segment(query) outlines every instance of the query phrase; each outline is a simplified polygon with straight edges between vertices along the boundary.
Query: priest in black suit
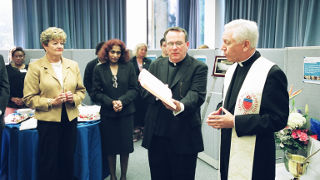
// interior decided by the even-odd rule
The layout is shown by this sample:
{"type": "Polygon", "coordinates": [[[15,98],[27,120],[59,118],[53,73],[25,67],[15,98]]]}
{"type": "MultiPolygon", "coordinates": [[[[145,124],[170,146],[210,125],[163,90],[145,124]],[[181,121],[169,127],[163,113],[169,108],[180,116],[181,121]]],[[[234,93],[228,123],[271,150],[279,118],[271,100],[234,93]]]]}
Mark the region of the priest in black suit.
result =
{"type": "Polygon", "coordinates": [[[276,65],[272,62],[262,57],[256,49],[258,38],[258,31],[257,24],[252,21],[239,19],[241,20],[235,20],[225,25],[225,30],[223,34],[223,41],[222,50],[229,61],[235,62],[228,70],[224,80],[223,107],[212,113],[208,117],[207,123],[214,128],[221,129],[220,167],[221,179],[224,180],[231,179],[244,180],[268,180],[275,179],[275,147],[274,132],[281,130],[286,126],[289,112],[289,99],[287,89],[287,78],[283,71],[276,65]]]}
{"type": "Polygon", "coordinates": [[[148,103],[148,107],[145,119],[145,132],[142,146],[148,149],[148,154],[151,176],[151,180],[193,180],[195,176],[196,163],[198,152],[203,151],[203,142],[201,128],[200,107],[203,103],[205,99],[206,93],[207,73],[208,69],[206,65],[187,54],[189,45],[187,33],[184,29],[177,27],[171,27],[164,34],[166,41],[169,57],[154,61],[149,67],[149,71],[164,83],[171,89],[173,95],[172,99],[177,108],[172,108],[160,100],[159,100],[147,92],[145,97],[148,103]]]}
{"type": "Polygon", "coordinates": [[[5,125],[3,119],[5,112],[6,107],[9,100],[10,90],[9,82],[8,80],[7,71],[5,65],[4,60],[2,55],[0,55],[0,158],[1,156],[1,147],[2,141],[1,143],[2,137],[2,131],[5,125]]]}

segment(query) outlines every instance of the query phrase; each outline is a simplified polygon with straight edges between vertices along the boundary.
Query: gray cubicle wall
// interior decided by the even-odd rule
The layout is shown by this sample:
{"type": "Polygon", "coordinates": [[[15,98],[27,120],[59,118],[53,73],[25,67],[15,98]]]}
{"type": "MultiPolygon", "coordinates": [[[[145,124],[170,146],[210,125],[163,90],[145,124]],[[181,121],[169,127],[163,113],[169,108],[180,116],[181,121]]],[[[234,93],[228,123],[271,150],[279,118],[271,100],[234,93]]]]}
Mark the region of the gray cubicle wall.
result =
{"type": "Polygon", "coordinates": [[[293,90],[303,89],[302,93],[295,98],[296,106],[298,108],[303,108],[307,103],[309,106],[309,116],[320,120],[320,84],[312,84],[303,82],[303,74],[304,70],[303,67],[304,57],[319,57],[320,60],[320,46],[316,47],[297,47],[287,48],[287,58],[285,58],[285,64],[287,68],[287,72],[288,84],[293,86],[293,90]]]}
{"type": "Polygon", "coordinates": [[[264,57],[275,63],[286,73],[286,70],[285,61],[284,61],[286,57],[286,49],[258,49],[258,50],[261,54],[264,57]]]}
{"type": "Polygon", "coordinates": [[[320,49],[319,45],[314,47],[292,47],[281,49],[261,49],[261,54],[271,60],[273,60],[283,69],[287,76],[288,82],[288,88],[293,85],[293,90],[303,89],[302,93],[295,98],[296,108],[304,109],[305,104],[309,105],[309,116],[320,120],[319,101],[320,103],[320,84],[315,84],[307,83],[303,82],[303,74],[304,70],[303,67],[304,57],[320,57],[320,49]]]}

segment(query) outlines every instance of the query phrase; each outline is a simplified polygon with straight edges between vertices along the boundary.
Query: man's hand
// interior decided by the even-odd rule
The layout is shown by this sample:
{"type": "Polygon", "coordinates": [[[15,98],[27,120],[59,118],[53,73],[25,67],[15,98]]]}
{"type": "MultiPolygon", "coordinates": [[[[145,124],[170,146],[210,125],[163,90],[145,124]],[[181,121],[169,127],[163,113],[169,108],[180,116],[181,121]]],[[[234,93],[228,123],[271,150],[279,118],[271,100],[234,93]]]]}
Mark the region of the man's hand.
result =
{"type": "Polygon", "coordinates": [[[182,110],[181,109],[180,102],[174,99],[172,99],[173,103],[177,106],[176,107],[175,109],[170,106],[163,101],[162,102],[164,106],[168,109],[172,111],[178,112],[182,110]]]}
{"type": "Polygon", "coordinates": [[[234,123],[235,119],[233,115],[228,111],[222,107],[221,107],[216,111],[212,112],[208,117],[207,121],[206,121],[208,125],[213,127],[214,128],[218,129],[225,128],[232,128],[234,127],[234,123]],[[221,115],[222,114],[224,115],[221,115]]]}

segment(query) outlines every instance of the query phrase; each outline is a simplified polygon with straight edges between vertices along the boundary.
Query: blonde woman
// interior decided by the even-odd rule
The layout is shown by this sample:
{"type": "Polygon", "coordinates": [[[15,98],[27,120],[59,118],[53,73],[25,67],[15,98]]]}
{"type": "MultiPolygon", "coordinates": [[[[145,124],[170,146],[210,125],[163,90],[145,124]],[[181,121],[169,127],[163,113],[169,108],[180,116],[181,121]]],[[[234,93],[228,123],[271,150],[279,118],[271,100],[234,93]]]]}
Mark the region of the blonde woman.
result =
{"type": "Polygon", "coordinates": [[[42,32],[40,36],[40,41],[46,53],[45,56],[36,61],[29,64],[29,68],[25,78],[24,87],[23,91],[24,95],[23,100],[28,107],[35,109],[35,118],[38,119],[39,146],[38,151],[38,179],[55,180],[69,180],[74,179],[73,174],[73,165],[77,131],[77,123],[78,111],[77,107],[85,97],[85,88],[82,81],[78,64],[74,61],[67,59],[62,56],[64,49],[64,45],[66,41],[66,34],[61,28],[51,27],[42,32]]]}
{"type": "MultiPolygon", "coordinates": [[[[146,104],[143,100],[141,96],[142,87],[141,87],[139,83],[139,92],[136,98],[134,104],[135,102],[136,111],[134,117],[134,124],[133,141],[135,142],[139,140],[139,139],[143,137],[144,121],[145,114],[146,110],[146,104]]],[[[151,59],[146,58],[147,52],[148,49],[146,44],[144,43],[139,43],[141,44],[137,44],[134,52],[135,56],[130,60],[133,64],[134,65],[137,76],[137,78],[139,74],[142,69],[148,69],[151,63],[151,59]]]]}

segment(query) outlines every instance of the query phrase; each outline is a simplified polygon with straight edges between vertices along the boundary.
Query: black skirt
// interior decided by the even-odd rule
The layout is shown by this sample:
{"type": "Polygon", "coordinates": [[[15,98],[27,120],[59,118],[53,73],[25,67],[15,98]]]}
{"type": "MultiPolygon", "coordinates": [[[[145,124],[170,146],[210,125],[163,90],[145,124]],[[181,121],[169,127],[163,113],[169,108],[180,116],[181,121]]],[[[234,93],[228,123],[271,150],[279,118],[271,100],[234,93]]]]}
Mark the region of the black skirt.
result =
{"type": "Polygon", "coordinates": [[[109,117],[102,117],[101,119],[100,128],[101,138],[102,150],[104,155],[125,154],[132,153],[134,149],[133,146],[133,119],[134,119],[133,115],[130,115],[126,116],[113,118],[109,117]]]}

